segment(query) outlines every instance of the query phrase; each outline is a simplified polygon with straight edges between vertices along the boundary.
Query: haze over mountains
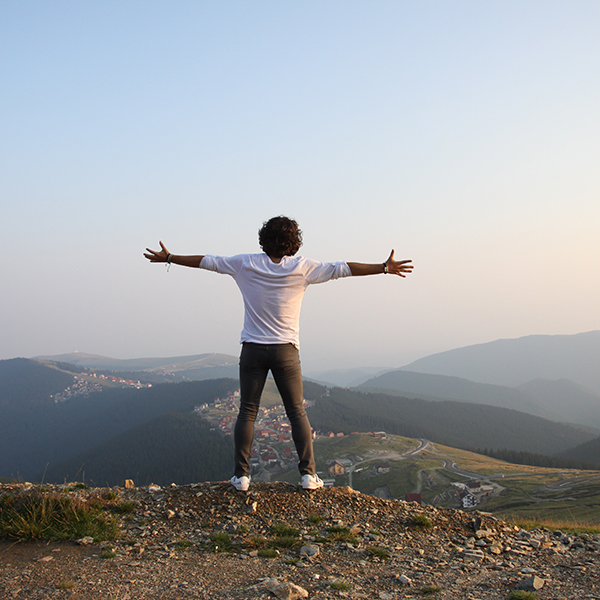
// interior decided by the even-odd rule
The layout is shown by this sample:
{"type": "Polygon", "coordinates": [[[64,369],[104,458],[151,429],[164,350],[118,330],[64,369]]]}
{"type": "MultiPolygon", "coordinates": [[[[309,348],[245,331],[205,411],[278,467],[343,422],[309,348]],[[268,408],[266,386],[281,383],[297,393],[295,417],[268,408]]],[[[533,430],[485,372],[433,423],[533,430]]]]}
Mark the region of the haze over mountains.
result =
{"type": "Polygon", "coordinates": [[[572,335],[535,335],[512,339],[497,340],[489,343],[474,345],[439,353],[425,357],[402,367],[405,370],[423,373],[460,377],[471,381],[515,387],[522,385],[536,379],[566,379],[578,384],[600,395],[600,330],[572,335]]]}
{"type": "MultiPolygon", "coordinates": [[[[105,482],[129,472],[149,480],[168,479],[171,472],[182,482],[227,475],[230,464],[232,440],[209,428],[192,409],[237,386],[237,357],[215,354],[181,357],[120,360],[79,353],[48,357],[53,363],[24,359],[0,361],[0,476],[40,477],[46,469],[46,481],[72,477],[86,465],[85,470],[105,482]],[[51,397],[70,387],[79,370],[85,379],[93,370],[153,384],[145,389],[119,388],[120,384],[103,379],[102,392],[55,401],[51,397]],[[190,459],[181,464],[181,454],[190,455],[190,448],[202,448],[207,460],[190,459]]],[[[373,377],[372,369],[336,371],[338,377],[363,384],[352,389],[328,388],[306,381],[305,396],[316,403],[309,411],[314,428],[344,432],[381,429],[410,437],[423,437],[445,444],[468,448],[505,449],[549,455],[563,455],[581,461],[600,463],[600,394],[582,383],[594,384],[600,350],[600,332],[570,336],[535,336],[449,351],[373,377]],[[473,381],[455,374],[416,372],[411,368],[448,370],[453,364],[461,373],[472,372],[477,378],[496,377],[496,382],[473,381]],[[494,369],[478,370],[482,353],[497,361],[494,369]],[[518,375],[508,376],[511,364],[520,364],[518,375]],[[545,360],[552,362],[552,377],[539,377],[549,373],[545,360]],[[506,379],[517,382],[516,386],[496,383],[506,379]],[[469,356],[477,357],[475,366],[469,365],[469,356]]]]}

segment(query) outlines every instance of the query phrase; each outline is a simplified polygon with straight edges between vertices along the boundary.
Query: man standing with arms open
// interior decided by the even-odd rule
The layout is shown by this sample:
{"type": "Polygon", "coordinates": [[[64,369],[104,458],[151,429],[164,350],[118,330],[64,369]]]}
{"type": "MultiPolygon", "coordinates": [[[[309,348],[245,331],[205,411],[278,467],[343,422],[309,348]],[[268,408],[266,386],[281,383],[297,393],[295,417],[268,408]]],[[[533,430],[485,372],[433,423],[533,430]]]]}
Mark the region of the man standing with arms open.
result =
{"type": "Polygon", "coordinates": [[[411,260],[395,261],[393,249],[386,262],[373,264],[346,262],[323,263],[296,255],[302,244],[302,233],[296,221],[279,215],[264,223],[259,232],[259,241],[263,254],[245,254],[228,257],[209,255],[173,255],[160,241],[161,251],[148,249],[144,256],[153,263],[165,263],[209,270],[233,276],[242,294],[245,310],[244,325],[241,337],[242,349],[240,357],[240,408],[234,431],[235,455],[235,468],[231,483],[237,490],[247,491],[250,483],[250,456],[254,433],[254,424],[259,409],[261,395],[270,369],[284,404],[292,429],[292,435],[299,458],[298,464],[304,490],[313,490],[322,487],[323,483],[316,472],[311,429],[303,404],[302,379],[299,356],[299,319],[302,299],[307,286],[343,277],[382,274],[405,275],[412,272],[411,260]]]}

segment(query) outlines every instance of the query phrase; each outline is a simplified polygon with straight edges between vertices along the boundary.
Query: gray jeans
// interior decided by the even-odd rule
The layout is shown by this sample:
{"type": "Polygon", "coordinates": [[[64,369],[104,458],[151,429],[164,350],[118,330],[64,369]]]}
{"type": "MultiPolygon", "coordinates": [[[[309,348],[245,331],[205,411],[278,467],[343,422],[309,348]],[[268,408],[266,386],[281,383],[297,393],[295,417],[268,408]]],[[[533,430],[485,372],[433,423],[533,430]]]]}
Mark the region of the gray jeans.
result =
{"type": "Polygon", "coordinates": [[[301,474],[316,474],[311,427],[303,405],[303,389],[300,362],[297,348],[291,344],[261,344],[244,342],[240,357],[240,408],[234,431],[235,453],[235,476],[240,477],[249,475],[251,450],[254,434],[254,425],[259,409],[261,395],[270,369],[280,394],[292,429],[292,436],[299,458],[298,468],[301,474]]]}

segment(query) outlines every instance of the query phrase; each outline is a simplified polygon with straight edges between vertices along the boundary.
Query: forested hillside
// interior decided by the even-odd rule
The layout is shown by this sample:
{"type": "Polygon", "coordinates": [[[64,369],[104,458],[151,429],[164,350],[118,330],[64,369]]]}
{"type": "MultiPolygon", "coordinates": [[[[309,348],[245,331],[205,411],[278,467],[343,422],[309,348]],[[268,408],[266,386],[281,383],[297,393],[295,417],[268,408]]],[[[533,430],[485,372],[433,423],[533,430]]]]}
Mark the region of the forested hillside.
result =
{"type": "Polygon", "coordinates": [[[600,468],[600,437],[599,437],[592,440],[585,442],[578,446],[569,449],[561,453],[562,457],[572,460],[583,461],[597,465],[597,468],[600,468]]]}
{"type": "Polygon", "coordinates": [[[50,396],[63,390],[73,382],[73,375],[42,365],[36,361],[23,358],[12,359],[0,361],[0,409],[9,407],[23,409],[36,407],[42,404],[47,404],[51,402],[50,396]]]}
{"type": "Polygon", "coordinates": [[[508,448],[514,450],[551,455],[593,438],[592,434],[571,426],[557,423],[516,411],[496,407],[449,401],[431,401],[389,396],[383,394],[365,393],[339,388],[333,388],[309,410],[309,417],[314,427],[325,431],[344,432],[385,430],[390,433],[416,438],[424,438],[447,445],[462,448],[488,448],[497,449],[508,448]]]}
{"type": "Polygon", "coordinates": [[[171,413],[160,417],[118,435],[72,458],[50,467],[45,474],[44,480],[49,482],[84,481],[90,485],[114,486],[122,484],[124,479],[132,479],[136,485],[147,485],[151,483],[166,485],[173,483],[182,484],[201,481],[217,481],[229,478],[232,472],[233,456],[232,438],[211,429],[208,423],[194,414],[171,413]]]}
{"type": "Polygon", "coordinates": [[[4,385],[15,381],[15,377],[9,373],[0,383],[0,475],[7,477],[33,478],[55,464],[86,450],[115,436],[170,412],[190,412],[196,405],[224,395],[237,387],[237,380],[226,379],[159,385],[144,389],[110,389],[58,403],[50,401],[50,394],[59,392],[72,382],[72,377],[36,362],[23,359],[25,364],[17,364],[21,385],[4,385]]]}

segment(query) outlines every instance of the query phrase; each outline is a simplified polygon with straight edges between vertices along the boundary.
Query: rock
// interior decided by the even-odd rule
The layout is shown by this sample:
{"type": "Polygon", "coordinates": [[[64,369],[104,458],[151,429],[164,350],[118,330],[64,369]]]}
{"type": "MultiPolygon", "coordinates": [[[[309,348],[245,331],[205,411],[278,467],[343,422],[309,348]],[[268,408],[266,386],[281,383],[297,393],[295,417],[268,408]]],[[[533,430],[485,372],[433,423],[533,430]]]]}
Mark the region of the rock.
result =
{"type": "Polygon", "coordinates": [[[545,584],[545,580],[538,577],[535,575],[525,579],[518,583],[516,587],[517,590],[527,590],[536,591],[542,588],[545,584]]]}
{"type": "Polygon", "coordinates": [[[289,582],[283,582],[275,585],[266,586],[268,590],[281,600],[295,600],[308,597],[308,593],[306,589],[289,582]]]}
{"type": "Polygon", "coordinates": [[[466,550],[462,555],[465,560],[476,561],[474,562],[483,560],[484,556],[483,552],[480,550],[466,550]]]}
{"type": "Polygon", "coordinates": [[[395,596],[388,592],[383,591],[379,593],[379,596],[380,600],[393,600],[394,597],[395,596]]]}
{"type": "Polygon", "coordinates": [[[306,545],[301,547],[300,552],[301,555],[304,556],[311,558],[316,556],[319,554],[320,550],[318,546],[312,545],[306,545]]]}
{"type": "Polygon", "coordinates": [[[94,538],[90,536],[86,536],[75,541],[79,545],[87,546],[93,544],[94,542],[94,538]]]}
{"type": "Polygon", "coordinates": [[[500,555],[502,552],[502,546],[499,544],[492,544],[488,549],[490,553],[497,555],[500,555]]]}
{"type": "Polygon", "coordinates": [[[400,576],[398,579],[399,582],[404,585],[408,585],[412,584],[412,580],[410,578],[403,574],[404,575],[400,575],[400,576]]]}

